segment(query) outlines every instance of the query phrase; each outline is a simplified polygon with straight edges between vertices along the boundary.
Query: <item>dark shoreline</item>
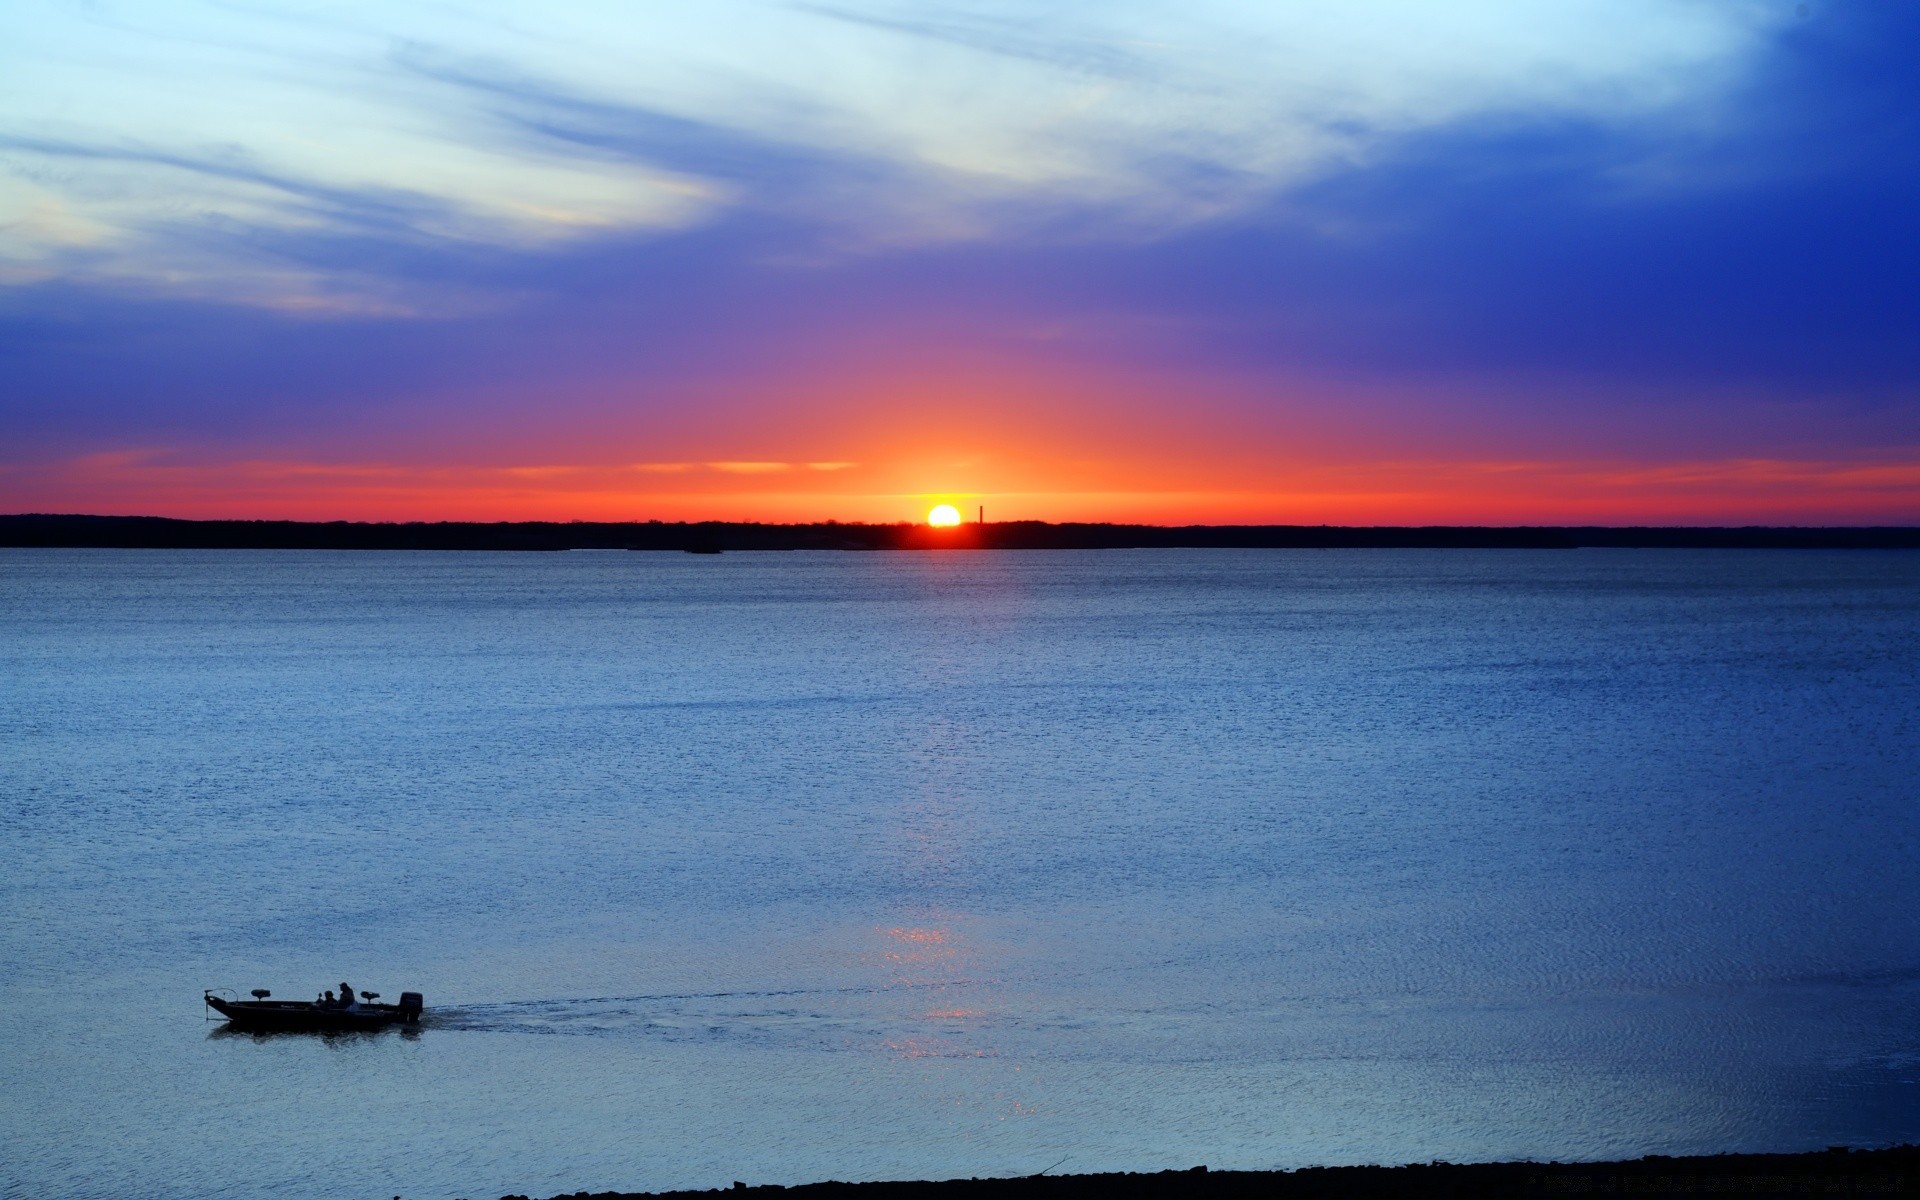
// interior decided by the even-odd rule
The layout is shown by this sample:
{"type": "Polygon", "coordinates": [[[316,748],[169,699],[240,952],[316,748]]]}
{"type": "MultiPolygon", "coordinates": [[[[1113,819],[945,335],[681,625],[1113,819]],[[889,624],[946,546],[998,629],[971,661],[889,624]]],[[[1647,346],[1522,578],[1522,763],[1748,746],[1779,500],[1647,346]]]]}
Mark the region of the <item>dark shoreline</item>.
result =
{"type": "Polygon", "coordinates": [[[653,1193],[574,1192],[550,1200],[615,1200],[772,1195],[812,1200],[1084,1200],[1100,1197],[1179,1197],[1287,1200],[1348,1198],[1511,1197],[1597,1195],[1891,1196],[1920,1194],[1920,1147],[1904,1145],[1876,1150],[1835,1149],[1797,1154],[1736,1154],[1679,1158],[1660,1156],[1606,1163],[1551,1163],[1431,1164],[1314,1168],[1286,1171],[1210,1171],[1204,1167],[1153,1174],[1094,1174],[915,1182],[819,1183],[789,1187],[735,1183],[731,1189],[653,1193]]]}
{"type": "Polygon", "coordinates": [[[302,549],[523,551],[622,550],[715,553],[727,551],[820,550],[1252,548],[1295,549],[1374,548],[1539,549],[1620,548],[1819,549],[1920,549],[1920,527],[1651,527],[1529,526],[1524,527],[1163,526],[1015,521],[934,529],[920,524],[697,522],[419,522],[409,523],[210,520],[58,514],[0,515],[0,548],[302,549]]]}

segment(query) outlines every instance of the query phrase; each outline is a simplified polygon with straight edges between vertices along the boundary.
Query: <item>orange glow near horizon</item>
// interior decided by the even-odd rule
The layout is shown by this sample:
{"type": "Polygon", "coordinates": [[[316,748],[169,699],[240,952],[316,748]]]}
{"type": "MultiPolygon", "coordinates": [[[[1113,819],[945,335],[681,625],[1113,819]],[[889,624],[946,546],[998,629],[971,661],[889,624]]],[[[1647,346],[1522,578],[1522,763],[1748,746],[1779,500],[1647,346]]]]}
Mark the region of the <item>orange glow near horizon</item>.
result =
{"type": "Polygon", "coordinates": [[[253,449],[146,445],[33,461],[0,461],[0,511],[219,519],[407,521],[705,521],[922,523],[944,505],[963,523],[980,503],[1000,522],[1025,520],[1154,524],[1451,525],[1893,525],[1920,522],[1920,451],[1898,446],[1823,456],[1817,452],[1650,458],[1606,447],[1604,426],[1572,431],[1517,430],[1487,414],[1470,422],[1475,396],[1443,394],[1422,401],[1450,416],[1437,423],[1403,397],[1327,380],[1295,379],[1274,391],[1222,377],[1190,378],[1014,362],[958,364],[892,347],[906,359],[822,367],[818,374],[783,382],[777,407],[732,385],[687,394],[673,416],[634,425],[617,392],[586,389],[578,399],[601,414],[568,426],[521,423],[504,409],[487,423],[431,423],[383,432],[375,456],[364,441],[253,449]]]}
{"type": "Polygon", "coordinates": [[[1224,414],[1201,422],[1165,403],[1177,380],[1085,370],[1049,372],[1030,365],[974,366],[942,370],[830,371],[786,384],[777,410],[736,394],[690,396],[682,418],[635,427],[620,413],[564,428],[529,426],[508,440],[506,419],[459,428],[433,424],[383,435],[375,458],[363,441],[253,451],[149,444],[33,462],[0,462],[0,511],[198,518],[395,521],[594,521],[927,522],[934,506],[951,506],[961,521],[983,504],[996,520],[1159,524],[1446,525],[1870,525],[1920,522],[1920,456],[1905,446],[1839,455],[1642,456],[1587,438],[1583,450],[1558,453],[1490,423],[1361,420],[1346,414],[1396,412],[1397,398],[1304,379],[1269,406],[1233,382],[1186,382],[1182,400],[1224,414]]]}
{"type": "Polygon", "coordinates": [[[926,519],[927,524],[934,527],[949,527],[958,526],[961,522],[961,516],[959,510],[951,504],[940,504],[933,507],[929,512],[926,519]]]}
{"type": "Polygon", "coordinates": [[[1526,524],[1908,524],[1920,519],[1920,461],[1889,457],[1874,461],[1744,459],[1649,463],[1609,461],[1221,461],[1208,470],[1188,462],[1074,461],[1032,455],[926,454],[810,461],[738,460],[456,466],[268,460],[215,461],[143,449],[0,470],[0,511],[232,519],[427,521],[441,520],[870,522],[931,521],[930,501],[960,517],[959,506],[904,486],[914,476],[958,484],[943,493],[980,499],[1002,520],[1089,521],[1153,524],[1521,525],[1526,524]]]}

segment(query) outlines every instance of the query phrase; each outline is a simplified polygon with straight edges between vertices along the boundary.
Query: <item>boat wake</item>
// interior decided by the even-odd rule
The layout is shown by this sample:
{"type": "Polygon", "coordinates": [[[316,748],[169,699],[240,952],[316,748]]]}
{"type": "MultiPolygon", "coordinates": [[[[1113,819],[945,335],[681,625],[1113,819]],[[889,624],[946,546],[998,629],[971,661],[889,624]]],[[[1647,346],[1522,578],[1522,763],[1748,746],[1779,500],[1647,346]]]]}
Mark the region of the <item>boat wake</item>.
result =
{"type": "Polygon", "coordinates": [[[548,999],[434,1007],[422,1023],[435,1030],[505,1034],[639,1038],[663,1041],[726,1041],[816,1049],[848,1049],[896,1040],[904,1030],[918,1031],[944,1027],[957,1034],[982,1016],[954,999],[954,994],[979,986],[976,980],[952,980],[888,986],[763,990],[548,999]]]}

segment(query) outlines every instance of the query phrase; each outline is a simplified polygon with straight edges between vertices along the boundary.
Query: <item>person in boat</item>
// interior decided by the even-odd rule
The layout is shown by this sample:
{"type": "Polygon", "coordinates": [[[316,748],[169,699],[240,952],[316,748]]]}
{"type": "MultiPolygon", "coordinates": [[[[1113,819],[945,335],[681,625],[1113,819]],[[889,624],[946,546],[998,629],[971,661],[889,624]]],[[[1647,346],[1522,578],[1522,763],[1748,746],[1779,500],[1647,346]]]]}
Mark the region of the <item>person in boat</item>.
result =
{"type": "Polygon", "coordinates": [[[340,985],[340,991],[339,1008],[350,1009],[356,1005],[356,996],[350,985],[343,981],[340,985]]]}
{"type": "Polygon", "coordinates": [[[335,996],[332,990],[328,990],[324,992],[324,998],[316,1002],[326,1007],[335,1007],[336,1003],[335,996]]]}

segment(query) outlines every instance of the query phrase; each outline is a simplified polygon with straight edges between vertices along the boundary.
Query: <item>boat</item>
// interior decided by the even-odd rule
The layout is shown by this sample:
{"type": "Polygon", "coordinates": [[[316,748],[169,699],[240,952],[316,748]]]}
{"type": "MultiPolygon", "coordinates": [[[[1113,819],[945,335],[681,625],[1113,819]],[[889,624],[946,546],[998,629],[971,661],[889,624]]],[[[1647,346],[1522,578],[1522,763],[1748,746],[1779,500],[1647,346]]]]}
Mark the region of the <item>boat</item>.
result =
{"type": "Polygon", "coordinates": [[[217,988],[203,991],[203,1002],[237,1028],[264,1031],[372,1031],[392,1025],[417,1025],[424,1009],[422,994],[415,992],[402,992],[397,1004],[377,1004],[379,992],[361,993],[361,999],[347,1007],[320,1001],[275,1001],[267,989],[253,989],[251,1001],[216,995],[217,988]]]}

